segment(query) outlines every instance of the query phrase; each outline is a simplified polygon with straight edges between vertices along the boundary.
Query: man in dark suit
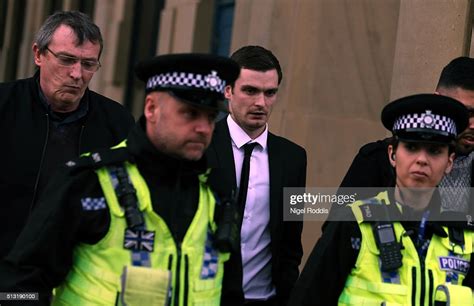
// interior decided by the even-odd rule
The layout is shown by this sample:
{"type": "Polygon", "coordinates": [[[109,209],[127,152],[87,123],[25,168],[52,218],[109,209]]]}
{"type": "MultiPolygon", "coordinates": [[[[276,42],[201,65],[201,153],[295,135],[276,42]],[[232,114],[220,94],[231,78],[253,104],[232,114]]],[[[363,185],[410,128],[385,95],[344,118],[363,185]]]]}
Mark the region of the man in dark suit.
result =
{"type": "MultiPolygon", "coordinates": [[[[449,174],[444,176],[439,185],[441,187],[450,187],[440,189],[443,209],[453,211],[471,212],[474,207],[469,207],[470,187],[474,186],[473,174],[474,124],[474,59],[467,57],[459,57],[454,59],[443,68],[435,93],[453,98],[464,104],[470,112],[469,126],[457,136],[456,143],[456,156],[452,170],[449,174]]],[[[342,182],[340,187],[390,187],[395,186],[395,172],[390,162],[386,151],[391,139],[384,139],[364,145],[354,159],[342,182]]],[[[358,194],[363,197],[373,196],[365,194],[359,189],[358,194]]],[[[330,218],[337,219],[337,215],[331,210],[330,218]]]]}
{"type": "Polygon", "coordinates": [[[269,132],[267,123],[277,97],[278,88],[282,78],[282,72],[277,58],[268,50],[259,46],[246,46],[236,51],[231,57],[241,66],[240,75],[234,84],[226,86],[225,95],[229,102],[230,115],[217,123],[211,144],[207,154],[212,170],[209,181],[218,194],[230,194],[234,192],[240,196],[237,203],[241,212],[240,229],[240,251],[233,252],[225,267],[221,305],[285,305],[291,290],[299,274],[298,268],[302,255],[301,234],[303,222],[283,222],[283,187],[304,187],[306,182],[306,153],[303,148],[284,138],[275,135],[269,132]],[[250,150],[250,167],[248,178],[248,188],[242,189],[241,174],[245,148],[250,143],[254,143],[254,148],[250,150]]]}

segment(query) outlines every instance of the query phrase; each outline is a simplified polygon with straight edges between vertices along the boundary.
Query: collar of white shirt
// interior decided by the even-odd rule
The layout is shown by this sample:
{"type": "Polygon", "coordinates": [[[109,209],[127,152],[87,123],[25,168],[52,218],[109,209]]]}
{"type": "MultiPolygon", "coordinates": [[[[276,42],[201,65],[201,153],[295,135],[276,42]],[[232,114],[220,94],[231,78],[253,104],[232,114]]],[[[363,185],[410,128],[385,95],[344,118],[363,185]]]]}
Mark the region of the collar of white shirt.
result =
{"type": "Polygon", "coordinates": [[[253,141],[244,130],[234,121],[230,115],[227,118],[227,122],[229,129],[230,135],[233,142],[237,147],[237,148],[241,149],[241,147],[247,143],[252,142],[257,142],[260,146],[262,151],[266,150],[267,145],[268,131],[268,124],[266,124],[264,132],[255,139],[253,141]]]}

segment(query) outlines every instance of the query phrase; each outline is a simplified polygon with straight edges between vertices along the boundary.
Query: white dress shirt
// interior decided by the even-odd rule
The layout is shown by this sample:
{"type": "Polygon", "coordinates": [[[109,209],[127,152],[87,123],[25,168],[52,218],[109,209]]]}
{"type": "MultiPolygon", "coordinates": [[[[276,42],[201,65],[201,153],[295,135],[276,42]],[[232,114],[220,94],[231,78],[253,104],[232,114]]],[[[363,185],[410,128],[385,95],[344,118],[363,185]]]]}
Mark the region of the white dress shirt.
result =
{"type": "Polygon", "coordinates": [[[270,246],[271,240],[269,223],[270,219],[269,186],[270,181],[269,174],[269,166],[267,145],[268,131],[268,125],[262,134],[254,140],[249,137],[242,128],[238,126],[232,118],[228,116],[227,121],[231,138],[235,168],[237,187],[240,187],[240,182],[241,170],[244,157],[244,152],[243,145],[250,142],[255,142],[259,144],[254,148],[251,156],[248,188],[241,232],[241,248],[243,271],[243,288],[245,299],[252,299],[265,300],[275,295],[276,291],[272,283],[271,251],[270,246]]]}

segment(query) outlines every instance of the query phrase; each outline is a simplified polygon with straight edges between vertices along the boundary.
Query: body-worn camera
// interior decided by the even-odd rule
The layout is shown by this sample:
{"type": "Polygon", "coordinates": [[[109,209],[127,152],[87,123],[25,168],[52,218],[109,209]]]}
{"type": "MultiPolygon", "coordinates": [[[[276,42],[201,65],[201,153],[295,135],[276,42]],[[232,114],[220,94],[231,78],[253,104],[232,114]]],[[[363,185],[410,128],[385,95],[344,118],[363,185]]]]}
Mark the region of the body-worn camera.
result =
{"type": "Polygon", "coordinates": [[[240,216],[236,201],[234,196],[230,198],[226,198],[217,206],[218,210],[217,212],[218,217],[216,221],[217,223],[217,229],[215,238],[214,242],[215,246],[219,251],[224,252],[230,252],[239,250],[239,240],[240,232],[239,228],[240,216]]]}

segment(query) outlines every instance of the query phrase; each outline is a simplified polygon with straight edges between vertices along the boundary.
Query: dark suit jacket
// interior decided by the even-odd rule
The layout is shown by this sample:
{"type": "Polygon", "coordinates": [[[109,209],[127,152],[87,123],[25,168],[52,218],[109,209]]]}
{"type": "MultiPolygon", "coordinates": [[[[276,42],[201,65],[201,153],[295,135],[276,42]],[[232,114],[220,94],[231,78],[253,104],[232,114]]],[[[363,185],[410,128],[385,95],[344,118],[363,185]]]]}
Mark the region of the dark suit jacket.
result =
{"type": "MultiPolygon", "coordinates": [[[[279,304],[284,305],[299,274],[298,268],[303,253],[301,242],[302,222],[283,222],[283,187],[305,187],[306,181],[306,151],[301,147],[284,138],[269,133],[267,144],[269,159],[270,185],[270,222],[272,261],[272,278],[279,304]]],[[[206,154],[212,171],[209,178],[210,185],[218,194],[225,195],[231,194],[232,190],[236,190],[236,178],[231,138],[225,117],[216,124],[212,142],[206,154]]],[[[222,298],[222,305],[243,305],[244,299],[242,288],[242,273],[241,252],[231,254],[230,260],[225,264],[222,298]]]]}

